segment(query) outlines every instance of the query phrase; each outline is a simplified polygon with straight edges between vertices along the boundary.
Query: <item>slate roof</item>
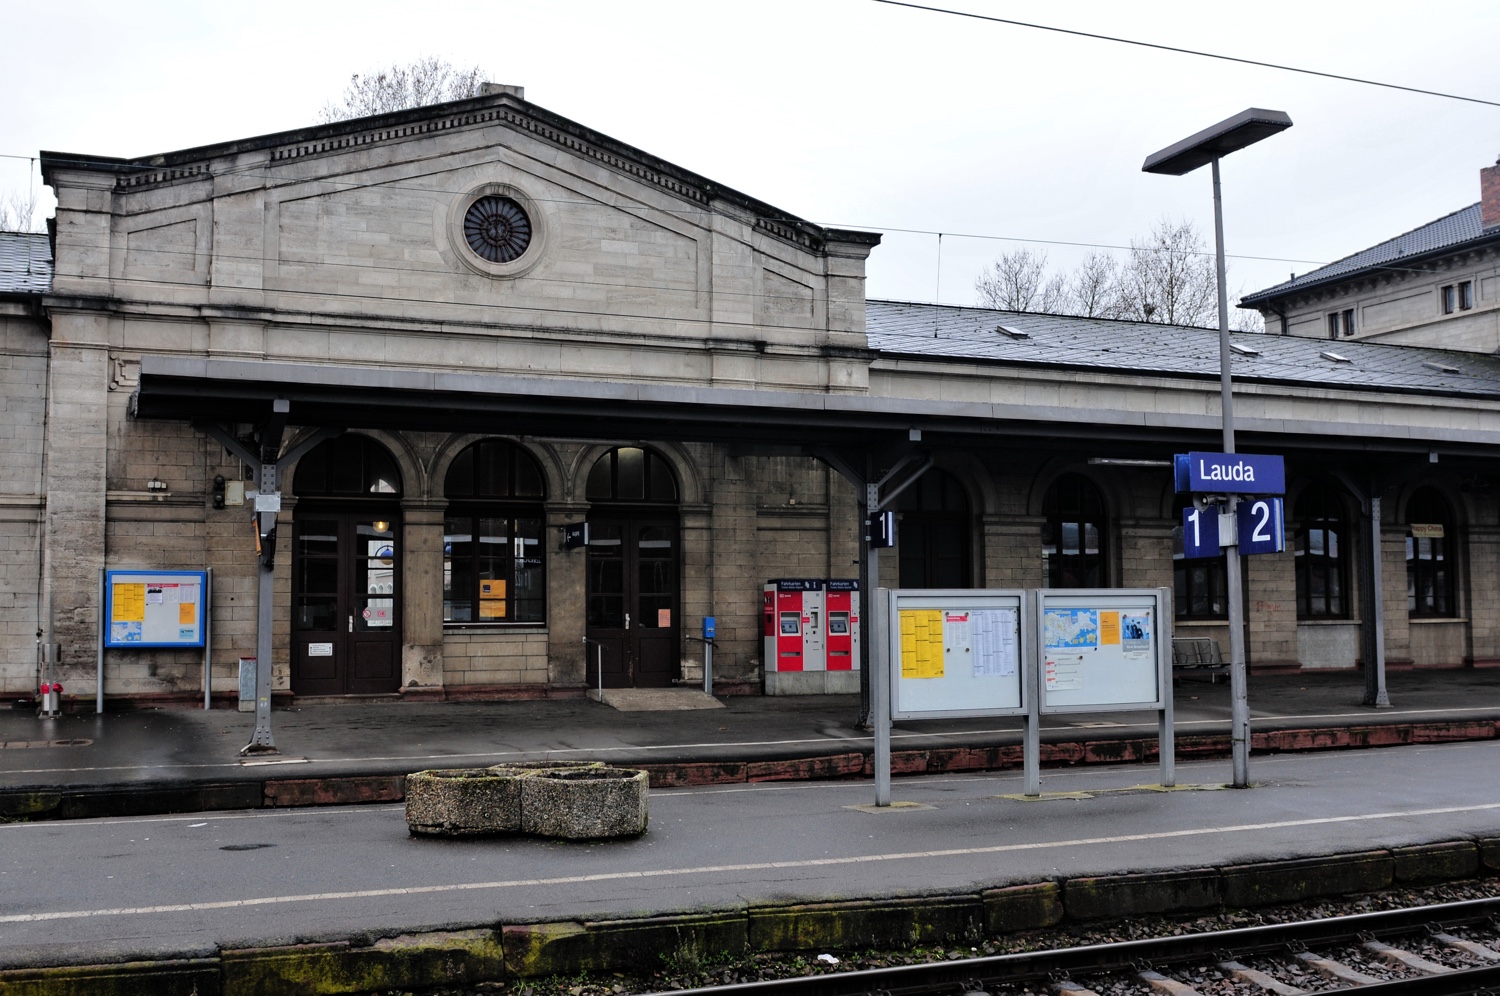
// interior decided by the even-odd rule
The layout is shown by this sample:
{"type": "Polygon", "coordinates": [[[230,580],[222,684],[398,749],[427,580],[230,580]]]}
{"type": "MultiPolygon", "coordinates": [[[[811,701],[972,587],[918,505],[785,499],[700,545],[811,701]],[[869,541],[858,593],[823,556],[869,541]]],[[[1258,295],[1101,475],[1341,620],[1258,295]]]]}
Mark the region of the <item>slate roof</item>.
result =
{"type": "MultiPolygon", "coordinates": [[[[1020,367],[1065,368],[1131,375],[1151,374],[1218,378],[1218,330],[1144,323],[873,300],[866,303],[868,346],[888,356],[990,363],[1020,367]],[[1029,335],[1018,339],[996,330],[1001,325],[1029,335]]],[[[1500,356],[1453,350],[1263,334],[1233,333],[1231,342],[1257,351],[1257,355],[1234,355],[1230,371],[1235,380],[1338,389],[1366,389],[1435,395],[1500,398],[1500,356]]]]}
{"type": "Polygon", "coordinates": [[[1431,254],[1451,250],[1475,241],[1500,240],[1500,227],[1494,226],[1487,230],[1482,225],[1480,204],[1476,203],[1372,247],[1269,288],[1247,295],[1241,299],[1241,304],[1253,304],[1314,286],[1336,281],[1364,271],[1404,265],[1431,254]]]}
{"type": "Polygon", "coordinates": [[[47,233],[24,233],[0,232],[0,294],[31,293],[44,293],[50,288],[53,271],[50,243],[47,233]]]}

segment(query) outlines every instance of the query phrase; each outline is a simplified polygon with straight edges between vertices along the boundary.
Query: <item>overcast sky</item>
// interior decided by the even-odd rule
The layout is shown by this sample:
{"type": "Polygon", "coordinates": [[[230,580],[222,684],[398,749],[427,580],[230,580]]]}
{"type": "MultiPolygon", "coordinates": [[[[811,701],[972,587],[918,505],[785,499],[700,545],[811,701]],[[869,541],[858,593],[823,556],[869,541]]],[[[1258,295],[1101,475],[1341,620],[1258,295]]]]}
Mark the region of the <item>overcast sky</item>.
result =
{"type": "MultiPolygon", "coordinates": [[[[817,223],[885,231],[868,268],[870,297],[972,305],[975,275],[999,253],[1028,243],[959,238],[961,234],[1125,246],[1164,217],[1193,220],[1212,242],[1211,188],[1207,168],[1179,179],[1141,174],[1144,156],[1251,105],[1285,110],[1296,126],[1223,162],[1228,247],[1231,261],[1231,290],[1255,291],[1478,201],[1478,170],[1500,156],[1500,108],[1412,94],[855,0],[487,0],[480,2],[127,3],[70,2],[63,5],[7,3],[7,52],[0,68],[0,154],[26,157],[41,149],[115,156],[146,155],[312,124],[353,74],[430,54],[482,69],[492,81],[523,85],[534,103],[817,223]],[[944,231],[940,267],[935,236],[894,230],[944,231]]],[[[937,5],[1500,101],[1500,3],[1448,0],[1439,4],[1262,0],[1258,3],[937,1],[937,5]]],[[[0,192],[40,184],[34,166],[24,159],[0,159],[0,192]]],[[[1035,244],[1065,269],[1087,250],[1035,244]]]]}

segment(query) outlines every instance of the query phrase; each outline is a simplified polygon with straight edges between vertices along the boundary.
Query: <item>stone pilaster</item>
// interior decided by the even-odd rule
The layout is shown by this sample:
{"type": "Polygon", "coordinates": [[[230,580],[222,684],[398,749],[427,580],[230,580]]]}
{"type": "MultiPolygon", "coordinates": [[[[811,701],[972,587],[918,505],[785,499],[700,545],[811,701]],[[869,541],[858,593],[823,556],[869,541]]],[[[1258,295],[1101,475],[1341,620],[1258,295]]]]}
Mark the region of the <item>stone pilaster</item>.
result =
{"type": "Polygon", "coordinates": [[[585,548],[563,549],[561,526],[584,519],[588,506],[582,503],[550,502],[546,506],[547,589],[548,683],[554,687],[578,686],[586,681],[586,671],[583,642],[586,632],[587,552],[585,548]]]}
{"type": "Polygon", "coordinates": [[[402,500],[402,640],[402,668],[401,683],[403,690],[443,686],[444,680],[443,617],[443,583],[444,517],[447,501],[421,498],[402,500]]]}
{"type": "Polygon", "coordinates": [[[43,596],[50,611],[53,642],[61,645],[62,679],[80,692],[93,689],[100,607],[98,603],[98,572],[105,565],[108,416],[108,374],[107,319],[87,315],[55,314],[49,351],[44,576],[43,596]]]}

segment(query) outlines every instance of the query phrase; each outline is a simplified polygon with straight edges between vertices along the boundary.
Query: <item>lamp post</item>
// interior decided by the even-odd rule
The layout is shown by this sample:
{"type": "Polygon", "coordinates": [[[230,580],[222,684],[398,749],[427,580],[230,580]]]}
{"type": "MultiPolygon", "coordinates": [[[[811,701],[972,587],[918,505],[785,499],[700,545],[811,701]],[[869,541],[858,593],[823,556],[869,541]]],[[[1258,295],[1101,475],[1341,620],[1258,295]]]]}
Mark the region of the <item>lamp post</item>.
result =
{"type": "MultiPolygon", "coordinates": [[[[1230,364],[1231,359],[1219,162],[1222,157],[1289,128],[1293,122],[1285,112],[1250,108],[1147,157],[1142,168],[1145,173],[1183,175],[1209,163],[1212,167],[1217,277],[1222,436],[1224,453],[1235,453],[1235,432],[1230,364]]],[[[1250,739],[1244,631],[1244,614],[1238,546],[1225,547],[1230,645],[1231,729],[1234,788],[1244,788],[1249,786],[1248,761],[1250,739]]],[[[1226,500],[1226,512],[1234,514],[1238,499],[1231,494],[1226,500]]]]}

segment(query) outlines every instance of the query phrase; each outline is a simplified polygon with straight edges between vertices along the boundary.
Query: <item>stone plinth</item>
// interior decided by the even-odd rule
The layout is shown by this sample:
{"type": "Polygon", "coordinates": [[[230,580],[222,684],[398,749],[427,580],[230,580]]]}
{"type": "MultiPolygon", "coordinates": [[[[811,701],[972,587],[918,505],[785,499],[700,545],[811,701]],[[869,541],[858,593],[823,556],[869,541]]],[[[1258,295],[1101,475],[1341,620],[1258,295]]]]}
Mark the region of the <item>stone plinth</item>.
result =
{"type": "Polygon", "coordinates": [[[648,774],[640,770],[603,767],[587,767],[539,773],[522,779],[522,831],[541,836],[577,840],[638,836],[646,831],[648,823],[648,774]]]}
{"type": "Polygon", "coordinates": [[[519,832],[522,824],[522,806],[521,777],[515,774],[499,773],[486,769],[447,769],[423,771],[408,775],[406,781],[406,817],[410,831],[415,834],[446,836],[477,836],[519,832]]]}
{"type": "Polygon", "coordinates": [[[607,767],[597,762],[510,762],[483,769],[428,770],[406,776],[406,818],[412,834],[462,837],[521,833],[563,839],[584,840],[639,836],[648,828],[648,776],[645,771],[607,767]]]}

